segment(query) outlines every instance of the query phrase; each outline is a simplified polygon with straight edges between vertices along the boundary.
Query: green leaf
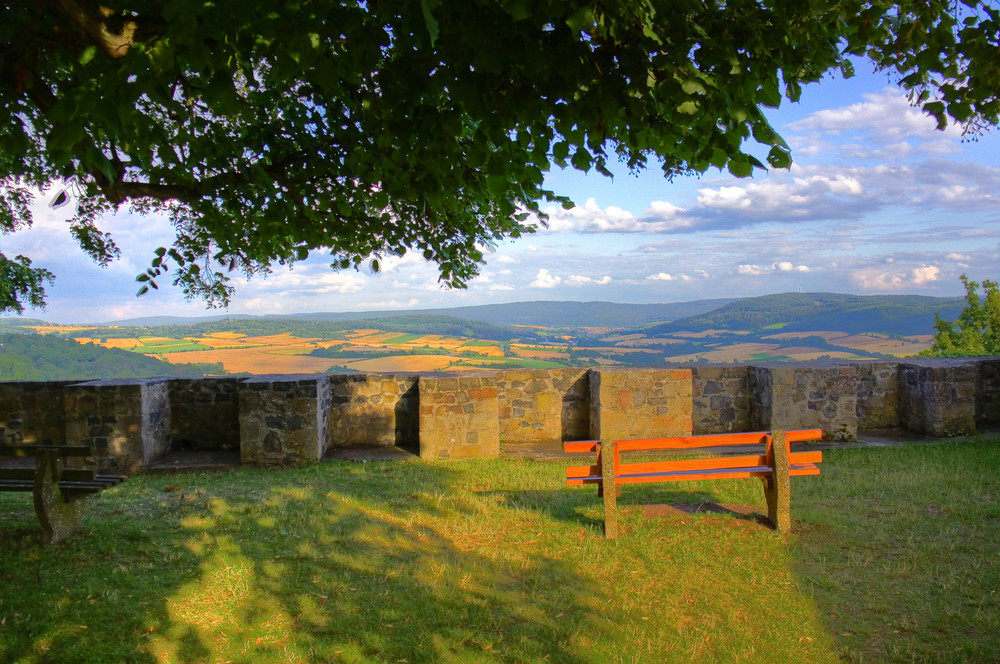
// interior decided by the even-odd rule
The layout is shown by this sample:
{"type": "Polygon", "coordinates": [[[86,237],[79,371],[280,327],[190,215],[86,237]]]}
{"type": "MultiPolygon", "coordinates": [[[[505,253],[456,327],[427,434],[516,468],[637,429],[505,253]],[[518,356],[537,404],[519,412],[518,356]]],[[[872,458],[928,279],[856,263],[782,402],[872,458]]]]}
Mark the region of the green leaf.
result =
{"type": "Polygon", "coordinates": [[[681,83],[681,87],[684,92],[688,94],[696,94],[705,92],[705,88],[703,84],[696,79],[690,78],[685,80],[681,83]]]}
{"type": "Polygon", "coordinates": [[[81,65],[86,65],[96,56],[97,52],[97,47],[93,45],[87,45],[82,51],[79,56],[78,60],[81,65]]]}
{"type": "Polygon", "coordinates": [[[734,158],[729,161],[728,166],[728,170],[733,176],[740,177],[749,177],[754,169],[746,155],[740,155],[741,158],[734,158]]]}
{"type": "Polygon", "coordinates": [[[699,105],[697,101],[689,100],[679,105],[676,110],[682,114],[693,115],[697,113],[699,109],[699,105]]]}
{"type": "Polygon", "coordinates": [[[779,168],[789,168],[792,162],[791,155],[786,149],[778,146],[773,146],[768,154],[767,161],[772,167],[779,168]]]}
{"type": "Polygon", "coordinates": [[[421,7],[425,24],[430,40],[432,48],[435,44],[439,35],[439,26],[437,21],[432,14],[432,9],[438,5],[437,0],[421,0],[421,7]]]}

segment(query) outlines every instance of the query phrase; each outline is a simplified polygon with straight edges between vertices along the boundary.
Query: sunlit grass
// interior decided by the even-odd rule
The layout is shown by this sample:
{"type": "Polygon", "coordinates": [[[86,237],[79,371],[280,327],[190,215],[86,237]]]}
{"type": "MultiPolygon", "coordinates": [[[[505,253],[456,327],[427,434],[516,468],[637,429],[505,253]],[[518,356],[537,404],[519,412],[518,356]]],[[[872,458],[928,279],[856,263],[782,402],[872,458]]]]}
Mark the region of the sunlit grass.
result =
{"type": "Polygon", "coordinates": [[[37,526],[28,494],[0,494],[0,662],[677,662],[995,661],[1000,643],[1000,446],[997,442],[828,452],[821,476],[793,479],[793,535],[780,535],[740,515],[663,510],[663,516],[646,516],[644,503],[753,505],[763,512],[763,493],[754,481],[627,486],[620,501],[624,534],[616,543],[603,540],[600,507],[592,487],[564,487],[562,465],[513,459],[454,462],[328,462],[303,470],[135,477],[99,496],[83,531],[62,546],[39,548],[37,526]]]}

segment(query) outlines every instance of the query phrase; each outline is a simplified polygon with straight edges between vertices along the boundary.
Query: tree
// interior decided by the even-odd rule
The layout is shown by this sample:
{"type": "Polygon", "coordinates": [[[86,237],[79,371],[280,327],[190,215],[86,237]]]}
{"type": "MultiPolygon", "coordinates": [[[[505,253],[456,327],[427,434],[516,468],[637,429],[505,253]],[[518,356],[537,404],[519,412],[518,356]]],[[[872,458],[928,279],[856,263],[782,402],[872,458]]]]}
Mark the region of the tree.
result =
{"type": "Polygon", "coordinates": [[[996,281],[985,280],[981,284],[970,280],[963,274],[961,279],[966,290],[966,306],[959,315],[957,321],[952,322],[944,320],[936,313],[934,342],[927,355],[948,357],[1000,355],[1000,286],[996,281]],[[985,298],[981,300],[977,292],[981,285],[985,298]]]}
{"type": "MultiPolygon", "coordinates": [[[[666,176],[717,168],[745,177],[758,168],[790,166],[790,148],[768,123],[763,109],[798,99],[803,85],[836,70],[850,76],[855,55],[897,75],[900,84],[940,125],[959,121],[974,133],[998,122],[1000,13],[992,0],[941,0],[810,2],[775,0],[621,2],[617,0],[396,0],[242,0],[138,2],[131,0],[18,0],[6,3],[0,31],[0,230],[9,233],[32,223],[28,203],[36,194],[65,203],[67,178],[77,209],[69,227],[83,249],[102,265],[117,257],[115,242],[97,226],[102,215],[117,208],[168,214],[178,234],[172,246],[156,249],[147,272],[138,276],[143,293],[168,269],[186,295],[225,305],[231,293],[227,270],[253,274],[327,250],[334,268],[378,267],[383,256],[416,250],[438,265],[442,282],[459,287],[475,274],[491,244],[532,231],[528,216],[548,200],[571,204],[543,186],[550,165],[609,173],[608,160],[618,159],[634,170],[656,161],[666,176]],[[744,147],[751,139],[766,149],[766,164],[744,147]]],[[[47,273],[22,256],[11,261],[0,253],[0,266],[25,286],[0,292],[0,311],[42,301],[47,273]]]]}

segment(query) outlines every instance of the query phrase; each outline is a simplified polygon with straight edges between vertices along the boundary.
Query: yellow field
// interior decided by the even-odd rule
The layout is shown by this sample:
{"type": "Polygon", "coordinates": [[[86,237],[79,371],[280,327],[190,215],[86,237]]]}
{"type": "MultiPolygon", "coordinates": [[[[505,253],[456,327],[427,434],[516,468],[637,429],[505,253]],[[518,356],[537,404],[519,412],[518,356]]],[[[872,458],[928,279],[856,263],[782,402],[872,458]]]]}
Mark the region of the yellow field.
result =
{"type": "Polygon", "coordinates": [[[420,372],[439,371],[444,369],[454,362],[454,358],[438,355],[404,355],[360,360],[341,365],[354,370],[376,372],[420,372]]]}
{"type": "Polygon", "coordinates": [[[137,339],[127,338],[110,338],[102,345],[107,348],[112,348],[125,349],[141,347],[145,344],[137,339]]]}
{"type": "Polygon", "coordinates": [[[728,345],[717,350],[677,356],[668,357],[668,361],[679,362],[695,361],[704,358],[710,362],[737,362],[751,359],[754,354],[765,353],[776,355],[783,354],[776,351],[782,347],[777,344],[751,343],[728,345]]]}
{"type": "Polygon", "coordinates": [[[670,338],[650,338],[642,337],[638,339],[628,339],[620,341],[616,344],[617,346],[647,348],[651,346],[662,346],[687,343],[686,340],[670,338]]]}
{"type": "Polygon", "coordinates": [[[306,373],[322,373],[339,364],[343,360],[296,355],[284,355],[274,354],[271,348],[245,348],[179,352],[162,355],[162,359],[173,364],[198,363],[212,363],[221,362],[225,370],[232,373],[271,374],[306,373]]]}
{"type": "Polygon", "coordinates": [[[853,348],[864,353],[874,353],[887,354],[901,357],[912,356],[931,347],[933,339],[932,335],[920,335],[898,339],[891,338],[887,335],[875,333],[850,334],[835,331],[822,331],[818,332],[792,332],[770,335],[765,339],[783,340],[813,336],[820,337],[835,345],[853,348]]]}
{"type": "Polygon", "coordinates": [[[479,354],[488,357],[504,357],[504,351],[498,346],[486,346],[464,345],[457,348],[458,352],[470,352],[479,354]]]}
{"type": "Polygon", "coordinates": [[[204,337],[233,340],[241,338],[247,336],[244,334],[231,331],[221,332],[208,333],[204,334],[204,337]]]}
{"type": "Polygon", "coordinates": [[[537,359],[568,359],[569,355],[566,351],[545,350],[536,348],[518,348],[516,349],[512,349],[516,354],[526,358],[537,359]]]}
{"type": "Polygon", "coordinates": [[[95,326],[72,326],[50,325],[48,326],[25,326],[29,329],[33,329],[40,334],[53,333],[66,333],[100,329],[95,326]]]}
{"type": "Polygon", "coordinates": [[[714,337],[724,335],[747,335],[751,332],[744,330],[720,330],[711,329],[698,332],[684,331],[671,333],[675,336],[687,338],[699,338],[714,337]]]}
{"type": "Polygon", "coordinates": [[[256,344],[272,346],[283,346],[307,344],[321,340],[318,338],[299,338],[287,333],[276,335],[270,335],[255,337],[244,337],[241,341],[247,344],[256,344]]]}
{"type": "Polygon", "coordinates": [[[242,346],[249,346],[245,339],[235,338],[207,337],[188,337],[186,340],[213,348],[230,348],[242,346]]]}

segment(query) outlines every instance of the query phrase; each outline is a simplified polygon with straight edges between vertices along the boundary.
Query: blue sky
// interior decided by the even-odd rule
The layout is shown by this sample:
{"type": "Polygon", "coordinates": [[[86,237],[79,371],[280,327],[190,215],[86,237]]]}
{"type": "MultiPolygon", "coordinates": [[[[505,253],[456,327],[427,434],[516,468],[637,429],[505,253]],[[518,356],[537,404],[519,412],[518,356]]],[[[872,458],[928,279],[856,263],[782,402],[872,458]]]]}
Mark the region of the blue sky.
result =
{"type": "MultiPolygon", "coordinates": [[[[256,314],[432,308],[534,300],[606,301],[644,303],[750,296],[799,290],[867,294],[961,295],[959,276],[1000,279],[1000,130],[989,133],[976,142],[963,141],[958,127],[941,132],[884,75],[868,74],[860,63],[857,76],[847,81],[834,77],[805,88],[801,102],[770,111],[769,119],[791,146],[795,162],[789,171],[760,172],[741,180],[713,170],[703,176],[665,180],[655,167],[637,176],[622,171],[614,179],[555,169],[548,180],[552,188],[577,202],[575,210],[550,209],[549,227],[529,237],[503,243],[488,258],[481,275],[464,290],[442,289],[434,268],[415,255],[383,261],[383,272],[331,271],[321,255],[261,279],[238,283],[229,313],[256,314]]],[[[68,235],[65,210],[50,210],[39,200],[34,228],[3,237],[3,252],[9,256],[24,253],[57,275],[46,311],[26,309],[25,315],[57,322],[100,322],[151,315],[197,316],[224,313],[187,300],[170,285],[137,299],[134,276],[149,263],[153,248],[169,244],[172,230],[162,218],[115,215],[102,223],[122,248],[122,258],[104,270],[90,263],[68,235]]]]}

